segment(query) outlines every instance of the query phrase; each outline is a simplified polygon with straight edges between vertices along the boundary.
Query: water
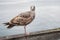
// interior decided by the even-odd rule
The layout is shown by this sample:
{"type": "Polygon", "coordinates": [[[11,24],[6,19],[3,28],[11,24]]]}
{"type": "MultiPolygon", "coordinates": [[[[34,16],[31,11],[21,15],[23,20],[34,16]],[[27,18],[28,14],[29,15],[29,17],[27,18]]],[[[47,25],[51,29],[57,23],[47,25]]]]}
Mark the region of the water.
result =
{"type": "Polygon", "coordinates": [[[37,0],[33,1],[28,1],[30,2],[26,1],[25,3],[25,1],[21,3],[17,2],[13,2],[11,3],[6,0],[6,2],[4,2],[0,1],[0,37],[3,36],[12,35],[16,34],[20,34],[24,33],[24,27],[22,26],[16,26],[11,29],[7,29],[6,27],[8,26],[4,26],[3,22],[4,23],[10,21],[11,19],[22,12],[28,11],[30,7],[32,4],[36,6],[36,16],[34,21],[25,28],[27,28],[27,32],[32,32],[46,30],[50,29],[59,28],[60,26],[60,1],[59,0],[55,0],[54,2],[54,0],[48,1],[49,0],[43,1],[38,1],[40,0],[36,1],[37,0]]]}

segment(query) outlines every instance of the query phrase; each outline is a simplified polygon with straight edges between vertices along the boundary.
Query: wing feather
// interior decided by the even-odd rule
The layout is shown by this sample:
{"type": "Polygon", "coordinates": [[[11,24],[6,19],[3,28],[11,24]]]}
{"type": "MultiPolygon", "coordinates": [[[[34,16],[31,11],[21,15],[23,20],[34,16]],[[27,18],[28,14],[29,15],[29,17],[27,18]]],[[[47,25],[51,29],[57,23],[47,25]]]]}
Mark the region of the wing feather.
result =
{"type": "Polygon", "coordinates": [[[22,13],[19,15],[18,15],[9,22],[12,24],[26,24],[27,21],[30,20],[31,16],[30,18],[30,12],[25,12],[27,13],[22,13]]]}

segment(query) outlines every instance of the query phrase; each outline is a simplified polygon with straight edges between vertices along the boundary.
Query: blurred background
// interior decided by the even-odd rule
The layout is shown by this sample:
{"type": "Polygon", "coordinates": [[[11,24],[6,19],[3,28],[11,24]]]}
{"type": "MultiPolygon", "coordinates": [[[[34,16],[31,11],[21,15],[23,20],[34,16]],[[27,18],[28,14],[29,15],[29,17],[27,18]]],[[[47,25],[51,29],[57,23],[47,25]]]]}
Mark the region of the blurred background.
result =
{"type": "Polygon", "coordinates": [[[21,13],[22,12],[29,11],[31,5],[35,5],[36,7],[36,15],[35,20],[26,27],[27,28],[27,32],[33,32],[45,30],[57,28],[60,28],[60,0],[0,0],[0,37],[5,36],[19,34],[23,34],[24,32],[24,27],[22,26],[16,26],[10,29],[5,28],[8,26],[6,26],[2,23],[8,22],[17,15],[21,13]]]}

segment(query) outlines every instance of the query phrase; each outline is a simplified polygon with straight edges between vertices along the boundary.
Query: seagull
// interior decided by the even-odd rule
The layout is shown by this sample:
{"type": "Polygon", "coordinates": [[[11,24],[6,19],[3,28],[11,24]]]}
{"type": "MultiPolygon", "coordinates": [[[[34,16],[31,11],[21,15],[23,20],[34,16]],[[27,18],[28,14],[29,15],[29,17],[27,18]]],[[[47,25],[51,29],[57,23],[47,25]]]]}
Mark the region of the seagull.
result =
{"type": "Polygon", "coordinates": [[[7,28],[9,28],[9,29],[15,26],[24,26],[24,31],[27,36],[26,30],[26,26],[32,22],[35,18],[35,6],[31,6],[29,11],[23,12],[18,15],[12,19],[8,22],[4,23],[4,24],[8,26],[7,28]]]}

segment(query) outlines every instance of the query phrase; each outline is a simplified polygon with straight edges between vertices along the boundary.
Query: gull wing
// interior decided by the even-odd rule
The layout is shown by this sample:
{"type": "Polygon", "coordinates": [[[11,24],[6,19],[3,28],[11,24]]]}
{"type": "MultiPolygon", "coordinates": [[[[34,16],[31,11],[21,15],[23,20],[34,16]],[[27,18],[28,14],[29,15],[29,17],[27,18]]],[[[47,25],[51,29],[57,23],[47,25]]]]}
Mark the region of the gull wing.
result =
{"type": "Polygon", "coordinates": [[[21,25],[26,24],[27,24],[27,20],[28,22],[31,18],[30,15],[31,17],[30,12],[24,12],[26,13],[22,13],[13,18],[10,22],[10,23],[15,25],[18,24],[20,25],[21,23],[21,25]]]}

